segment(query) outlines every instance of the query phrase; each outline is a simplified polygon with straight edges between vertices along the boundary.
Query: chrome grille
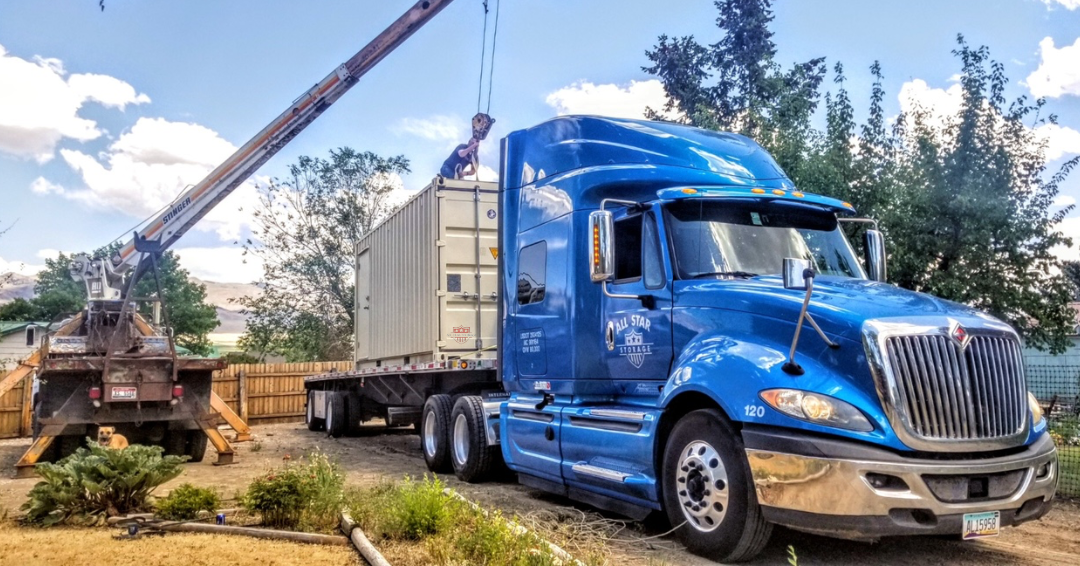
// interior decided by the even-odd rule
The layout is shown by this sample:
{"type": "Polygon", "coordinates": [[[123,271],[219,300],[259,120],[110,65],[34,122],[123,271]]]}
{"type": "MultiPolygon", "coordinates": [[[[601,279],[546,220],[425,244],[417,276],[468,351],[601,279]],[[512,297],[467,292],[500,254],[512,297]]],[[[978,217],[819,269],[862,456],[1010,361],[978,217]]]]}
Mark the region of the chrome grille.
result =
{"type": "Polygon", "coordinates": [[[1019,346],[1015,339],[998,336],[973,336],[965,349],[950,337],[941,335],[919,335],[915,336],[892,336],[885,340],[886,359],[899,395],[896,409],[904,415],[912,434],[926,440],[992,440],[1014,436],[1025,430],[1027,411],[1023,365],[1019,346]]]}

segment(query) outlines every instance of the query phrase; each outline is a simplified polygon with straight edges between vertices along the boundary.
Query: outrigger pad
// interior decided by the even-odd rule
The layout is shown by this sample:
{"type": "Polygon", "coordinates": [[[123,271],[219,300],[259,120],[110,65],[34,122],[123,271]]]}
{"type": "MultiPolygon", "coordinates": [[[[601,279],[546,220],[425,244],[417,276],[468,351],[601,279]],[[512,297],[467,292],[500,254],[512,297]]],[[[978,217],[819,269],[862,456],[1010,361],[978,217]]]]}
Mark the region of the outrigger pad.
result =
{"type": "Polygon", "coordinates": [[[477,113],[472,119],[472,126],[473,138],[480,140],[485,140],[492,126],[495,122],[495,119],[484,113],[477,113]]]}

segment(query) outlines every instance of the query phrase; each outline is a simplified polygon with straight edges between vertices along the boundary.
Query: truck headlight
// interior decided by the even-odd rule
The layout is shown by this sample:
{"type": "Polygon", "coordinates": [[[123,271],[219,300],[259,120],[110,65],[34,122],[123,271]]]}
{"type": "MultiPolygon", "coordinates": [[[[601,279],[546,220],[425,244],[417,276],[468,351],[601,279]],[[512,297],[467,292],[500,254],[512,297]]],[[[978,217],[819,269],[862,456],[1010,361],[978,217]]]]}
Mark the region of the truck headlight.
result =
{"type": "Polygon", "coordinates": [[[1032,393],[1028,392],[1027,394],[1029,407],[1032,415],[1032,427],[1037,425],[1044,419],[1044,414],[1040,404],[1037,399],[1032,393]]]}
{"type": "Polygon", "coordinates": [[[874,427],[861,411],[846,402],[821,394],[792,389],[771,389],[760,392],[760,396],[768,405],[781,412],[790,416],[818,424],[856,431],[865,432],[873,431],[874,427]]]}

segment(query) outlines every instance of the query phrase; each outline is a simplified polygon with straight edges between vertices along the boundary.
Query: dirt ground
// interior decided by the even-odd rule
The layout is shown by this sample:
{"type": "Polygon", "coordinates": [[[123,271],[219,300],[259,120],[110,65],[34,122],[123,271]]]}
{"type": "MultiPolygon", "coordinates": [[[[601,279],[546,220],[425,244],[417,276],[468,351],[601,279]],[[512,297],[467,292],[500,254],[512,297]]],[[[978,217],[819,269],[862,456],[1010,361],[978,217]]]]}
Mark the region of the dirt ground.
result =
{"type": "MultiPolygon", "coordinates": [[[[787,564],[786,546],[793,545],[802,564],[929,566],[933,564],[983,565],[987,564],[1080,565],[1080,504],[1060,501],[1042,521],[1006,529],[1000,537],[973,542],[922,537],[886,539],[873,545],[802,534],[781,528],[775,529],[770,544],[754,564],[787,564]]],[[[210,451],[204,463],[187,465],[183,475],[161,488],[157,496],[184,482],[216,487],[226,500],[243,491],[252,477],[271,466],[280,465],[286,455],[295,459],[317,448],[338,459],[353,485],[368,485],[384,479],[399,479],[406,474],[419,477],[426,473],[418,438],[410,429],[387,429],[380,426],[365,427],[362,436],[334,439],[309,431],[300,423],[256,426],[257,442],[237,444],[237,465],[218,467],[211,464],[215,457],[210,451]]],[[[608,563],[616,566],[705,565],[716,564],[685,552],[671,536],[663,536],[663,524],[626,521],[520,485],[509,480],[478,485],[463,484],[451,476],[442,478],[449,486],[482,505],[520,516],[525,524],[548,534],[571,553],[603,544],[608,563]],[[579,534],[566,536],[571,529],[579,534]]],[[[12,480],[15,463],[29,445],[29,440],[0,440],[0,517],[5,509],[15,514],[35,480],[12,480]]],[[[237,561],[214,559],[213,564],[243,564],[258,551],[259,563],[350,564],[351,557],[331,558],[316,563],[302,546],[244,540],[245,550],[237,561]]],[[[162,545],[183,536],[185,545],[198,545],[207,535],[174,535],[166,537],[162,545]]],[[[0,563],[8,563],[9,553],[4,541],[11,533],[0,533],[0,563]]],[[[109,531],[94,534],[111,544],[130,545],[111,541],[109,531]]],[[[29,554],[26,560],[15,560],[13,564],[34,564],[29,554]]],[[[190,546],[182,546],[185,555],[190,555],[190,546]]],[[[83,563],[78,559],[60,564],[83,563]]],[[[13,528],[0,526],[2,532],[13,528]]]]}

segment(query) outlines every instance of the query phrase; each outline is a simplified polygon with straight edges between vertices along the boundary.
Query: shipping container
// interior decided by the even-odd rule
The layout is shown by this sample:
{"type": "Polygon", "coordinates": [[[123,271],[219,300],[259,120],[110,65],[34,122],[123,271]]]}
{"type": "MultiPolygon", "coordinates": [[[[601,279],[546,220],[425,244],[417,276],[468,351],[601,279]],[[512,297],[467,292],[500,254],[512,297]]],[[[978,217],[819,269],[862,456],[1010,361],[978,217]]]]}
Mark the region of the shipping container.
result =
{"type": "Polygon", "coordinates": [[[494,359],[496,350],[497,282],[498,247],[497,240],[497,183],[455,180],[438,177],[362,238],[356,249],[356,314],[355,351],[356,369],[444,361],[465,356],[494,359]]]}

